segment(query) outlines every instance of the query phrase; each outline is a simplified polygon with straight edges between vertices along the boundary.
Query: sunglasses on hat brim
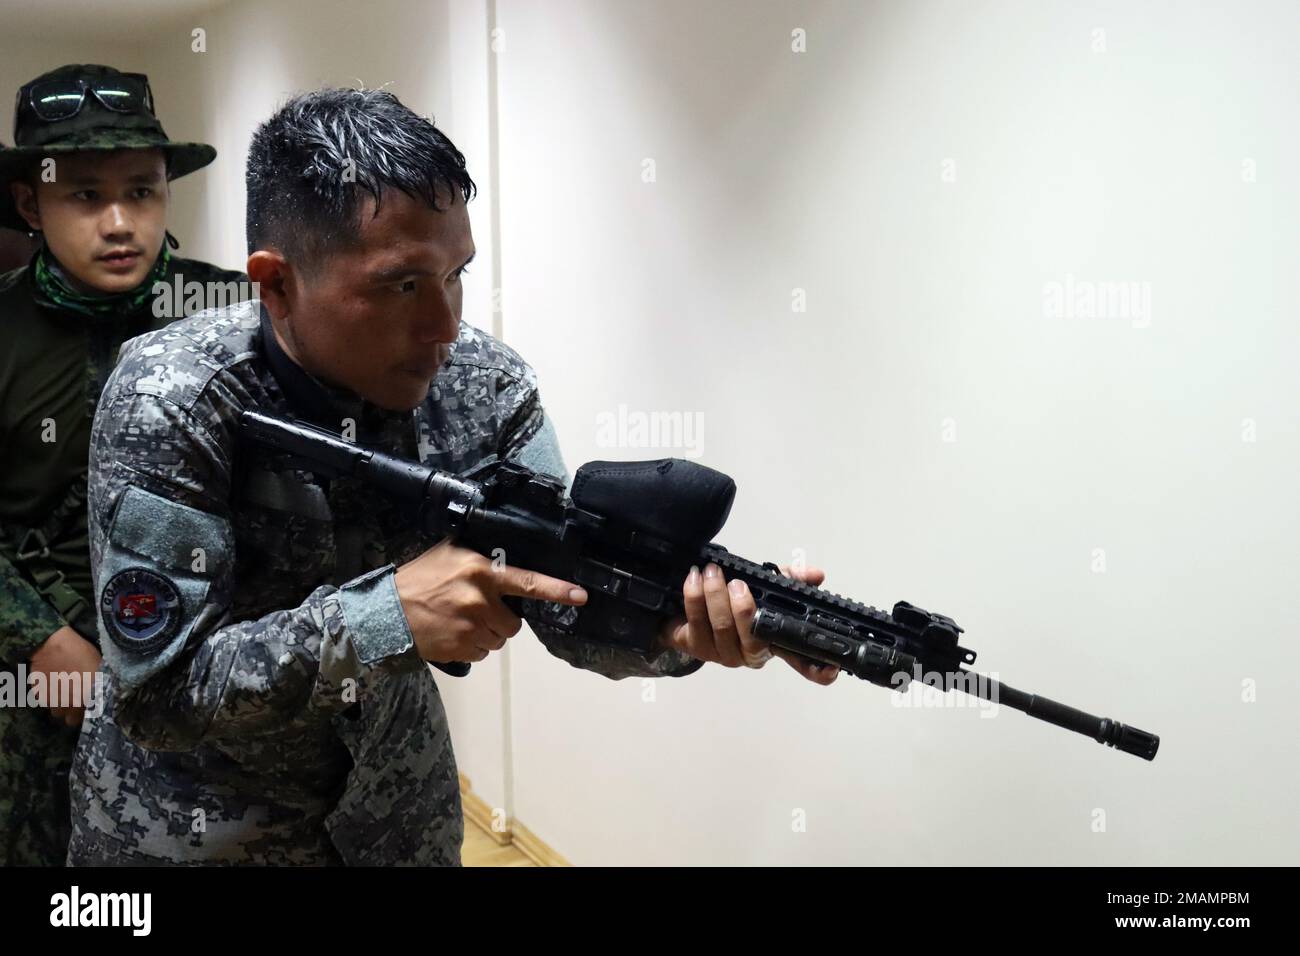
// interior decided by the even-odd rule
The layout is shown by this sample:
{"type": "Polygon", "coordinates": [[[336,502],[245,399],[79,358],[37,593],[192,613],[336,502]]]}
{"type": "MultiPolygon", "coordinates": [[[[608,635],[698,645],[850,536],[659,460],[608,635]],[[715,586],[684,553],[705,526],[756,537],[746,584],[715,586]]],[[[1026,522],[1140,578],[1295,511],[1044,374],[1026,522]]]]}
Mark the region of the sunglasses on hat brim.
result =
{"type": "Polygon", "coordinates": [[[17,110],[28,109],[43,121],[51,122],[71,118],[80,112],[89,93],[105,108],[115,112],[127,114],[144,112],[152,115],[154,111],[152,93],[145,74],[126,73],[92,79],[76,78],[48,80],[34,83],[19,92],[17,110]]]}

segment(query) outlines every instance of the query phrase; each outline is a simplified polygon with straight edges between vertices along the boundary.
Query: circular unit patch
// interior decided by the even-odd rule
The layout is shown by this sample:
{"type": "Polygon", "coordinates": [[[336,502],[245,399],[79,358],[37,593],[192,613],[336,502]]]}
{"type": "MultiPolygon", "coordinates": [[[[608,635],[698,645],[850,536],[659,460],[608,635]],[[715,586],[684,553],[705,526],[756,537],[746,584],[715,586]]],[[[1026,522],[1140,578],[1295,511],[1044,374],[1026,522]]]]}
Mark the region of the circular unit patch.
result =
{"type": "Polygon", "coordinates": [[[121,649],[138,653],[149,652],[167,644],[179,630],[181,619],[181,603],[179,593],[172,581],[163,575],[145,568],[129,568],[113,576],[104,587],[101,597],[101,615],[109,635],[121,649]]]}

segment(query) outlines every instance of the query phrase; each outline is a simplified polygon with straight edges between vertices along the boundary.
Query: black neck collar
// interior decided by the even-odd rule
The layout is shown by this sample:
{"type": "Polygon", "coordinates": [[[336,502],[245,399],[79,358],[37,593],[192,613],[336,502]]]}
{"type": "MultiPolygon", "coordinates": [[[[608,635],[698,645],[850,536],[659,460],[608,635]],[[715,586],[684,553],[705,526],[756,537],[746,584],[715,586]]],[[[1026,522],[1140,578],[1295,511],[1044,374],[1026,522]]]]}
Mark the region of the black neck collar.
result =
{"type": "Polygon", "coordinates": [[[329,385],[314,377],[295,362],[283,349],[277,339],[267,310],[261,305],[260,326],[261,349],[270,370],[294,415],[321,428],[336,432],[342,430],[344,419],[350,419],[356,427],[355,440],[364,444],[384,443],[409,431],[414,411],[399,412],[380,408],[346,389],[329,385]]]}
{"type": "Polygon", "coordinates": [[[320,427],[335,431],[340,430],[341,418],[348,417],[346,409],[338,407],[325,386],[304,370],[288,356],[278,342],[268,313],[263,306],[261,310],[261,341],[263,354],[276,381],[295,415],[320,427]]]}

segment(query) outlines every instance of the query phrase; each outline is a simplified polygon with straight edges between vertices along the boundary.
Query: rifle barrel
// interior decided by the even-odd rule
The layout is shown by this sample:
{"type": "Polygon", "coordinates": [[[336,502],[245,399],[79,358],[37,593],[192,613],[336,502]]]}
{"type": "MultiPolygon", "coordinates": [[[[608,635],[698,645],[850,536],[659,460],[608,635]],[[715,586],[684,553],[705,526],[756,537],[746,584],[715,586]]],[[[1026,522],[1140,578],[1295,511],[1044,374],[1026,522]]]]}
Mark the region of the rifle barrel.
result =
{"type": "Polygon", "coordinates": [[[1155,758],[1161,739],[1156,735],[1108,718],[1102,718],[1038,695],[1027,693],[995,680],[963,669],[959,672],[976,679],[964,681],[958,688],[969,694],[1006,706],[1065,729],[1091,737],[1098,742],[1151,761],[1155,758]]]}

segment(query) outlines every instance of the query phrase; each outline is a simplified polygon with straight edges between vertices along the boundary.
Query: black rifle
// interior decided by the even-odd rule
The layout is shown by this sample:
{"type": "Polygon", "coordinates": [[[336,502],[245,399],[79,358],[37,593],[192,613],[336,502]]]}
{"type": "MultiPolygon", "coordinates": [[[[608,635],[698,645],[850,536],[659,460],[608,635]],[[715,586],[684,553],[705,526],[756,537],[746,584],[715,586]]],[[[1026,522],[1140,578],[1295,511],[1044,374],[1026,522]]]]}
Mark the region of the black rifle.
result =
{"type": "MultiPolygon", "coordinates": [[[[315,426],[248,410],[241,414],[241,438],[326,477],[352,476],[410,508],[421,531],[434,540],[449,536],[461,547],[585,587],[589,601],[580,608],[529,601],[541,621],[575,637],[647,653],[655,649],[663,621],[682,612],[681,585],[691,567],[717,563],[727,579],[743,579],[757,602],[752,634],[804,657],[835,666],[878,685],[902,690],[915,675],[945,691],[955,689],[1006,706],[1152,761],[1160,743],[1156,735],[1012,688],[962,667],[974,663],[976,653],[957,644],[961,628],[951,618],[899,601],[890,614],[783,576],[775,564],[750,562],[711,542],[730,512],[737,486],[730,477],[700,464],[678,459],[622,463],[593,461],[578,468],[569,498],[560,479],[532,471],[515,462],[491,459],[462,477],[365,448],[315,426]]],[[[450,665],[447,672],[463,674],[469,667],[450,665]]]]}

